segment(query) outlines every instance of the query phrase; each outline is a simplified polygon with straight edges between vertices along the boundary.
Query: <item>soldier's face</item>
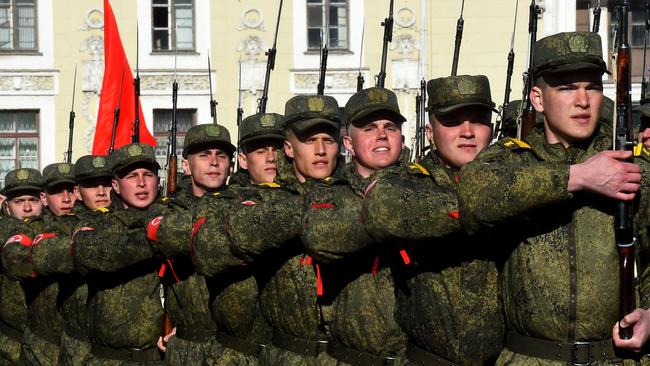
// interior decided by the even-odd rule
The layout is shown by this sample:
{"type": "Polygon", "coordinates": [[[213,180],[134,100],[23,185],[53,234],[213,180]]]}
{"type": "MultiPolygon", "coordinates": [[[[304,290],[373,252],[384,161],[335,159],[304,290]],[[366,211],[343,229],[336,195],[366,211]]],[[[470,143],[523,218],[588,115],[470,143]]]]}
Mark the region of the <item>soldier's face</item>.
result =
{"type": "Polygon", "coordinates": [[[40,216],[44,206],[44,198],[37,193],[33,194],[26,194],[20,195],[7,199],[7,208],[9,215],[17,219],[21,220],[26,218],[40,216]]]}
{"type": "Polygon", "coordinates": [[[111,179],[107,177],[98,177],[96,178],[91,178],[80,181],[78,186],[76,186],[74,192],[77,199],[81,200],[86,207],[91,210],[95,209],[108,207],[111,203],[110,193],[112,189],[111,179]]]}
{"type": "Polygon", "coordinates": [[[431,115],[431,122],[425,126],[427,137],[430,143],[435,146],[437,155],[449,166],[458,169],[474,159],[478,153],[488,146],[492,135],[492,126],[489,124],[491,120],[491,112],[488,108],[474,107],[466,107],[442,116],[431,115]]]}
{"type": "Polygon", "coordinates": [[[395,164],[398,160],[403,146],[401,130],[401,126],[390,120],[382,118],[383,119],[373,120],[362,119],[352,124],[348,127],[348,135],[343,138],[345,148],[355,159],[355,163],[357,171],[362,177],[366,178],[378,170],[395,164]]]}
{"type": "Polygon", "coordinates": [[[45,190],[45,197],[48,209],[56,216],[59,216],[67,214],[71,212],[77,199],[74,193],[75,186],[72,184],[64,183],[50,187],[45,190]]]}
{"type": "Polygon", "coordinates": [[[156,172],[147,168],[135,168],[112,180],[112,185],[115,192],[123,199],[125,207],[145,208],[152,204],[156,198],[158,191],[158,186],[159,180],[156,172]]]}
{"type": "Polygon", "coordinates": [[[288,157],[293,159],[294,170],[297,177],[301,182],[305,182],[308,178],[320,180],[332,175],[336,167],[336,162],[339,151],[338,135],[338,131],[316,126],[316,127],[298,136],[292,131],[287,131],[287,137],[284,143],[285,152],[288,157]]]}
{"type": "Polygon", "coordinates": [[[185,174],[192,176],[192,194],[198,197],[203,196],[206,192],[210,192],[218,190],[225,186],[227,179],[231,172],[231,160],[230,155],[226,152],[216,148],[202,150],[195,153],[189,154],[187,159],[182,162],[185,174]]]}
{"type": "Polygon", "coordinates": [[[562,143],[565,147],[572,143],[585,140],[592,136],[599,122],[600,109],[603,99],[603,89],[601,73],[592,71],[581,71],[569,73],[563,73],[544,76],[544,82],[533,87],[530,95],[531,101],[536,110],[544,115],[544,125],[548,143],[562,143]]]}
{"type": "Polygon", "coordinates": [[[252,142],[245,147],[244,151],[238,154],[239,164],[242,169],[247,169],[250,177],[250,182],[254,184],[273,182],[277,172],[276,164],[277,154],[278,150],[282,147],[282,142],[277,140],[259,140],[261,141],[252,142]]]}

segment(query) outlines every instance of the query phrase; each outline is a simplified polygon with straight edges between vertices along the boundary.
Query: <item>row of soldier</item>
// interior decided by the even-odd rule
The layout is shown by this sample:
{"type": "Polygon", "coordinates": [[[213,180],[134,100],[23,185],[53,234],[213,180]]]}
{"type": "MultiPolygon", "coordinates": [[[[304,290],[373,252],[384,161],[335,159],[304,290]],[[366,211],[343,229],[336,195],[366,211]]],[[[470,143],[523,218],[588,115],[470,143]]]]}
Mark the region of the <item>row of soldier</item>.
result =
{"type": "Polygon", "coordinates": [[[151,146],[136,143],[120,147],[110,156],[83,156],[74,165],[59,163],[46,166],[42,175],[34,169],[15,169],[5,177],[6,212],[1,228],[4,239],[0,288],[0,363],[39,365],[257,365],[505,365],[618,364],[639,361],[650,330],[648,249],[650,205],[647,175],[650,155],[643,147],[636,148],[635,164],[622,161],[633,153],[612,151],[612,123],[601,122],[603,58],[598,34],[562,33],[537,41],[534,64],[536,80],[530,97],[542,121],[525,140],[506,138],[490,146],[494,105],[486,76],[453,76],[429,80],[427,138],[434,148],[417,164],[400,162],[403,118],[394,92],[377,86],[359,91],[346,103],[343,119],[335,99],[329,96],[295,96],[286,103],[284,115],[262,112],[242,121],[238,152],[224,126],[207,124],[191,127],[184,140],[182,187],[174,198],[159,199],[158,164],[151,146]],[[635,222],[639,248],[639,308],[621,320],[618,315],[618,260],[613,238],[614,199],[636,201],[635,222]],[[631,340],[618,337],[619,326],[634,328],[631,340]],[[165,335],[162,322],[168,313],[173,321],[173,330],[165,335]],[[346,165],[339,155],[341,142],[353,159],[346,165]],[[240,169],[231,175],[233,159],[238,159],[240,169]]]}

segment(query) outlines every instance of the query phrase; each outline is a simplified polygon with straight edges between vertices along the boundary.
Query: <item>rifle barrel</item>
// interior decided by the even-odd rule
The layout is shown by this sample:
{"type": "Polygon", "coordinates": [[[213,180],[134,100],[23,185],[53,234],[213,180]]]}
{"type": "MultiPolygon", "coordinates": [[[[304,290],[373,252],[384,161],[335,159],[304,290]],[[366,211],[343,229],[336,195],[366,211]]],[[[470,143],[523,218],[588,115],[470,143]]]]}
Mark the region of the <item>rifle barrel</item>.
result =
{"type": "Polygon", "coordinates": [[[386,68],[388,49],[388,44],[392,42],[393,22],[394,21],[393,14],[394,0],[390,0],[389,9],[389,15],[381,24],[384,28],[383,42],[381,63],[380,70],[376,77],[376,86],[381,87],[385,87],[386,72],[386,68]]]}
{"type": "Polygon", "coordinates": [[[452,65],[451,76],[456,76],[457,74],[458,65],[463,33],[464,25],[463,13],[464,9],[464,0],[462,0],[460,17],[457,21],[456,30],[454,51],[452,65]]]}
{"type": "Polygon", "coordinates": [[[69,129],[68,148],[65,155],[65,159],[67,163],[72,163],[72,147],[73,141],[74,119],[75,119],[74,104],[76,89],[76,85],[77,67],[75,64],[75,69],[73,81],[72,101],[71,105],[71,109],[69,115],[69,129]]]}
{"type": "Polygon", "coordinates": [[[277,49],[277,39],[283,3],[283,0],[280,0],[274,38],[273,46],[266,52],[267,58],[267,64],[265,76],[264,86],[263,93],[261,97],[258,101],[258,113],[265,113],[268,99],[268,91],[270,80],[270,76],[271,72],[274,68],[277,49]]]}

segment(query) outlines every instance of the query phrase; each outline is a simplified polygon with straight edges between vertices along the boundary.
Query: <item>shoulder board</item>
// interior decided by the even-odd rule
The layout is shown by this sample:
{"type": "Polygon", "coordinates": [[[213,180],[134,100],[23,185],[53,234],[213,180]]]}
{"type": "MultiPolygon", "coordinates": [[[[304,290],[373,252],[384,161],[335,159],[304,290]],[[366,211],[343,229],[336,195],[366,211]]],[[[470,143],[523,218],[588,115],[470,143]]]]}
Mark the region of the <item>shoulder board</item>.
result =
{"type": "Polygon", "coordinates": [[[210,194],[214,197],[217,197],[221,195],[221,192],[214,192],[210,194]]]}
{"type": "Polygon", "coordinates": [[[650,150],[644,147],[643,143],[638,143],[640,144],[635,145],[633,151],[635,157],[642,157],[646,159],[650,160],[650,150]]]}
{"type": "Polygon", "coordinates": [[[110,209],[103,207],[99,207],[101,208],[96,208],[92,211],[102,213],[106,213],[110,212],[110,209]]]}
{"type": "Polygon", "coordinates": [[[425,175],[429,176],[431,175],[429,171],[423,166],[417,163],[410,163],[409,166],[410,169],[418,171],[425,175]]]}
{"type": "Polygon", "coordinates": [[[257,185],[263,187],[275,188],[279,188],[282,187],[278,184],[273,182],[268,182],[264,183],[261,183],[257,185]]]}
{"type": "Polygon", "coordinates": [[[330,176],[323,178],[322,181],[327,184],[330,185],[333,183],[334,183],[335,179],[334,177],[330,176]]]}
{"type": "Polygon", "coordinates": [[[499,144],[504,147],[510,149],[516,149],[521,148],[528,149],[532,149],[532,147],[527,143],[521,140],[513,138],[507,138],[505,139],[500,141],[499,144]]]}
{"type": "Polygon", "coordinates": [[[163,197],[162,199],[161,197],[161,202],[164,204],[169,204],[167,203],[171,202],[171,198],[169,197],[163,197]]]}

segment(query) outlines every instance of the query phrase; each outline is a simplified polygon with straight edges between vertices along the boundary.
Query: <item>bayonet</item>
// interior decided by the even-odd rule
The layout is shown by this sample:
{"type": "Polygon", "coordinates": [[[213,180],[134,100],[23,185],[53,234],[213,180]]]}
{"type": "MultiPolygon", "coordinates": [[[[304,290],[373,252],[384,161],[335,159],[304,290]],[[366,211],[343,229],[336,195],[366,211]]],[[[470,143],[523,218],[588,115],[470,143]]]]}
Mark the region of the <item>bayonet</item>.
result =
{"type": "Polygon", "coordinates": [[[383,88],[385,86],[386,72],[386,66],[388,50],[388,44],[392,42],[393,24],[394,20],[393,15],[394,0],[390,0],[389,9],[389,15],[384,20],[381,24],[384,28],[383,44],[380,71],[376,76],[376,86],[383,88]]]}
{"type": "Polygon", "coordinates": [[[361,70],[362,68],[362,60],[364,43],[365,31],[365,17],[363,23],[362,27],[361,44],[361,45],[359,53],[359,63],[357,81],[357,91],[361,91],[363,89],[364,81],[364,77],[361,70]]]}
{"type": "Polygon", "coordinates": [[[320,69],[319,81],[317,87],[317,95],[324,95],[325,81],[327,68],[328,50],[329,36],[325,37],[325,33],[329,32],[329,28],[326,22],[326,26],[325,30],[321,30],[321,32],[320,69]]]}
{"type": "Polygon", "coordinates": [[[457,74],[460,50],[461,45],[464,26],[463,12],[464,10],[464,0],[462,0],[461,6],[461,10],[460,15],[457,21],[456,29],[455,44],[452,65],[451,76],[456,76],[457,74]]]}
{"type": "Polygon", "coordinates": [[[135,98],[135,115],[133,127],[133,131],[132,142],[136,143],[140,142],[140,123],[139,110],[140,88],[139,65],[139,29],[136,24],[136,76],[133,81],[135,98]]]}
{"type": "Polygon", "coordinates": [[[598,33],[600,24],[601,12],[600,0],[596,0],[596,6],[593,10],[593,19],[592,32],[594,33],[598,33]]]}
{"type": "Polygon", "coordinates": [[[280,0],[274,38],[273,45],[266,53],[267,57],[267,64],[265,76],[264,86],[263,93],[261,97],[258,101],[258,113],[265,113],[268,99],[268,91],[270,79],[270,72],[274,69],[275,65],[275,61],[277,50],[277,40],[278,34],[281,15],[283,0],[280,0]]]}
{"type": "Polygon", "coordinates": [[[65,155],[65,160],[68,164],[72,162],[72,145],[73,141],[74,119],[75,119],[74,104],[76,89],[77,65],[75,65],[75,69],[74,73],[73,84],[72,98],[71,109],[69,115],[69,130],[68,147],[67,151],[65,155]]]}
{"type": "Polygon", "coordinates": [[[116,107],[113,112],[114,116],[112,130],[111,138],[111,142],[108,151],[108,155],[112,154],[114,150],[116,135],[120,114],[121,97],[123,88],[124,77],[125,73],[125,62],[123,62],[119,93],[116,107]]]}
{"type": "Polygon", "coordinates": [[[211,76],[211,68],[209,50],[208,53],[208,74],[209,80],[210,102],[210,111],[213,124],[217,125],[217,113],[216,108],[218,103],[213,99],[212,87],[211,76]]]}
{"type": "MultiPolygon", "coordinates": [[[[519,0],[517,0],[515,5],[515,9],[514,22],[513,29],[511,37],[510,49],[507,58],[507,70],[505,86],[504,101],[501,107],[501,113],[504,113],[508,105],[511,91],[511,83],[513,72],[515,58],[515,54],[514,49],[516,29],[518,9],[518,4],[519,0]]],[[[493,137],[496,138],[499,136],[503,116],[499,116],[497,119],[493,137]]]]}

